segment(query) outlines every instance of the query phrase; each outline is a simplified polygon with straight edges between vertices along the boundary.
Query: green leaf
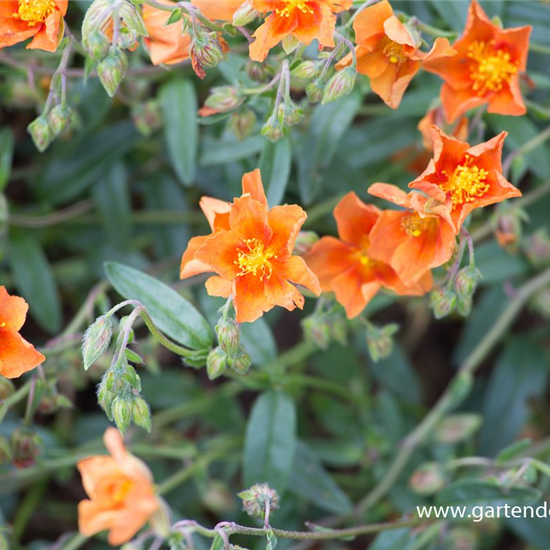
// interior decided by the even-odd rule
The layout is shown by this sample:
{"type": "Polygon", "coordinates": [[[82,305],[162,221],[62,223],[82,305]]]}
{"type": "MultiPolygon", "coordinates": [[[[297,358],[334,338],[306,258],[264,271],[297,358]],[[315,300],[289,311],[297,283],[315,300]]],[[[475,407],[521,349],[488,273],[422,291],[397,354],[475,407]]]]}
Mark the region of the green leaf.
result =
{"type": "Polygon", "coordinates": [[[197,112],[198,106],[195,89],[191,81],[184,79],[174,79],[161,86],[160,97],[164,118],[164,133],[170,161],[179,180],[183,185],[190,186],[193,182],[196,171],[196,162],[198,150],[198,134],[197,112]]]}
{"type": "Polygon", "coordinates": [[[29,234],[14,235],[10,240],[8,257],[13,273],[15,285],[20,293],[29,303],[30,313],[43,330],[50,334],[54,334],[60,330],[62,323],[61,305],[58,291],[50,265],[38,241],[29,234]]]}
{"type": "Polygon", "coordinates": [[[193,305],[168,286],[154,278],[136,269],[114,262],[106,262],[105,271],[109,280],[120,295],[127,299],[137,300],[146,306],[153,320],[160,330],[174,340],[192,349],[203,349],[212,347],[213,334],[206,321],[193,305]]]}
{"type": "Polygon", "coordinates": [[[451,28],[457,31],[462,31],[465,25],[468,7],[468,2],[465,0],[453,0],[449,1],[435,0],[430,0],[430,2],[437,11],[451,28]]]}
{"type": "Polygon", "coordinates": [[[352,511],[353,505],[348,497],[325,470],[318,458],[306,444],[300,441],[297,446],[296,453],[289,486],[292,493],[312,503],[317,507],[328,512],[339,514],[344,514],[352,511]]]}
{"type": "Polygon", "coordinates": [[[475,480],[461,480],[451,484],[440,492],[437,496],[435,501],[437,506],[466,506],[470,509],[475,506],[497,506],[505,503],[510,504],[529,503],[534,501],[540,496],[540,492],[536,489],[529,487],[515,487],[507,488],[498,486],[495,482],[475,480]]]}
{"type": "Polygon", "coordinates": [[[503,463],[513,459],[520,455],[530,447],[532,443],[531,439],[526,438],[519,441],[515,442],[507,447],[500,451],[496,457],[496,462],[503,463]]]}
{"type": "Polygon", "coordinates": [[[518,255],[512,255],[507,253],[496,241],[492,240],[476,246],[475,253],[476,266],[481,272],[483,277],[480,282],[480,285],[491,285],[505,281],[523,274],[527,272],[529,268],[526,262],[518,255]]]}
{"type": "Polygon", "coordinates": [[[0,132],[0,192],[5,188],[9,180],[12,164],[14,148],[14,139],[13,132],[8,128],[3,128],[0,132]]]}
{"type": "Polygon", "coordinates": [[[230,140],[215,140],[207,139],[204,144],[203,151],[200,161],[201,166],[212,166],[231,162],[249,157],[260,152],[263,146],[264,140],[261,136],[253,136],[241,141],[236,139],[230,140]]]}
{"type": "Polygon", "coordinates": [[[338,100],[322,106],[317,106],[314,110],[307,133],[301,138],[302,149],[298,158],[298,179],[300,194],[304,203],[309,204],[318,196],[323,169],[330,164],[338,147],[341,138],[346,133],[356,114],[362,102],[362,95],[357,90],[338,100]]]}
{"type": "Polygon", "coordinates": [[[247,424],[244,449],[243,470],[245,485],[250,486],[255,483],[264,482],[281,494],[286,490],[293,464],[296,444],[296,412],[293,400],[287,395],[280,391],[269,391],[260,395],[254,404],[247,424]]]}
{"type": "Polygon", "coordinates": [[[413,533],[411,529],[407,528],[403,529],[398,529],[379,533],[369,547],[369,550],[411,550],[415,547],[417,535],[413,533]]]}
{"type": "Polygon", "coordinates": [[[274,143],[265,140],[260,158],[259,165],[269,205],[273,206],[281,204],[283,198],[288,184],[292,161],[292,149],[289,138],[285,137],[274,143]]]}

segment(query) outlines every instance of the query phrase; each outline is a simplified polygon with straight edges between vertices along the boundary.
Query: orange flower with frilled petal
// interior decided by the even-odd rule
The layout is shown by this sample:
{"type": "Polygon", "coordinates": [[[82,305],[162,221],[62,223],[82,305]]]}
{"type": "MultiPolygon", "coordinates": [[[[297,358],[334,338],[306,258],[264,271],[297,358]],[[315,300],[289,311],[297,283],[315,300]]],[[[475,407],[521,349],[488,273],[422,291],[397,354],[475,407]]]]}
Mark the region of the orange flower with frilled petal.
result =
{"type": "Polygon", "coordinates": [[[423,276],[419,282],[410,287],[406,287],[392,267],[387,263],[376,260],[371,256],[370,251],[372,245],[371,234],[382,213],[376,206],[364,204],[352,191],[346,195],[335,208],[334,213],[338,228],[339,239],[332,237],[324,237],[317,242],[304,259],[318,277],[323,291],[334,292],[337,300],[345,308],[348,318],[356,318],[382,287],[403,295],[421,295],[431,289],[432,279],[429,273],[423,276]]]}
{"type": "Polygon", "coordinates": [[[105,530],[110,530],[108,540],[111,545],[118,546],[130,540],[160,507],[160,502],[155,493],[151,473],[143,462],[132,455],[125,449],[121,434],[114,428],[107,428],[104,437],[105,445],[111,456],[93,456],[80,461],[77,466],[80,472],[84,488],[90,499],[81,501],[78,506],[79,530],[86,537],[105,530]]]}
{"type": "Polygon", "coordinates": [[[321,291],[317,277],[308,267],[302,258],[292,254],[296,237],[307,216],[298,205],[277,206],[269,209],[261,180],[260,171],[256,170],[243,176],[243,195],[231,204],[209,198],[202,198],[201,206],[210,224],[212,231],[211,235],[192,238],[182,260],[180,276],[186,278],[196,274],[213,271],[217,274],[206,281],[206,287],[209,295],[233,298],[237,322],[253,322],[275,306],[280,306],[290,310],[303,307],[304,297],[292,283],[303,286],[318,295],[321,291]]]}
{"type": "Polygon", "coordinates": [[[63,36],[64,24],[63,18],[67,12],[68,0],[0,0],[0,49],[22,42],[32,37],[34,39],[27,45],[27,49],[39,49],[51,52],[55,52],[63,36]]]}
{"type": "Polygon", "coordinates": [[[370,243],[369,254],[372,258],[387,263],[393,268],[405,285],[413,287],[427,272],[448,262],[453,252],[456,242],[455,234],[451,225],[439,216],[426,212],[427,198],[419,193],[413,192],[407,194],[396,186],[382,183],[376,183],[369,187],[369,193],[405,208],[405,210],[386,210],[381,213],[370,234],[370,243]]]}
{"type": "Polygon", "coordinates": [[[353,0],[253,0],[253,7],[260,13],[271,13],[253,35],[256,39],[250,46],[250,58],[255,61],[264,61],[270,49],[274,47],[284,39],[291,36],[303,44],[309,44],[316,38],[321,46],[334,47],[335,43],[333,38],[336,22],[336,14],[350,8],[353,0]]]}
{"type": "Polygon", "coordinates": [[[430,211],[445,218],[458,233],[467,216],[475,209],[497,203],[509,198],[521,196],[521,192],[503,177],[501,161],[503,143],[508,133],[503,132],[489,141],[473,146],[446,135],[437,126],[431,126],[431,134],[434,145],[434,156],[426,169],[417,179],[410,183],[409,187],[420,190],[433,199],[429,205],[430,211]]]}
{"type": "Polygon", "coordinates": [[[445,81],[441,90],[441,97],[448,120],[452,122],[463,113],[481,105],[488,104],[488,112],[506,115],[522,115],[527,111],[521,95],[519,76],[521,72],[526,70],[529,40],[531,26],[502,29],[488,18],[476,0],[471,1],[464,33],[453,45],[458,54],[450,59],[436,59],[427,61],[424,66],[426,70],[439,75],[445,81]]]}
{"type": "MultiPolygon", "coordinates": [[[[445,60],[456,53],[446,38],[437,38],[430,52],[424,52],[420,50],[421,39],[413,34],[410,29],[396,17],[390,4],[387,0],[382,1],[363,10],[355,19],[354,26],[357,45],[357,70],[370,78],[372,90],[391,108],[397,109],[409,84],[424,62],[436,59],[445,60]]],[[[352,64],[351,53],[338,64],[338,68],[352,64]]]]}
{"type": "Polygon", "coordinates": [[[25,323],[28,306],[24,299],[16,296],[10,296],[4,286],[0,286],[0,375],[9,378],[16,378],[45,361],[45,357],[40,353],[29,343],[20,336],[19,332],[25,323]]]}

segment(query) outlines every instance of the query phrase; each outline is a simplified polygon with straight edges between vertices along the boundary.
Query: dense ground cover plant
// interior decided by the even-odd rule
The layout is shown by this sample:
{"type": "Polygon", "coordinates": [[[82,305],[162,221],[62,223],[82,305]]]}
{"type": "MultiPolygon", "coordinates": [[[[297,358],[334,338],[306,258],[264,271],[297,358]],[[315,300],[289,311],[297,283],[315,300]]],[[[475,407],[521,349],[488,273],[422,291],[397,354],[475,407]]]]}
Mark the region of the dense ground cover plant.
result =
{"type": "Polygon", "coordinates": [[[0,548],[68,550],[122,547],[126,550],[348,547],[379,550],[548,548],[548,518],[496,517],[497,505],[542,505],[548,498],[550,449],[547,398],[550,301],[550,154],[549,6],[537,1],[209,0],[174,2],[167,0],[0,0],[0,548]],[[484,521],[420,516],[418,505],[484,507],[484,521]]]}

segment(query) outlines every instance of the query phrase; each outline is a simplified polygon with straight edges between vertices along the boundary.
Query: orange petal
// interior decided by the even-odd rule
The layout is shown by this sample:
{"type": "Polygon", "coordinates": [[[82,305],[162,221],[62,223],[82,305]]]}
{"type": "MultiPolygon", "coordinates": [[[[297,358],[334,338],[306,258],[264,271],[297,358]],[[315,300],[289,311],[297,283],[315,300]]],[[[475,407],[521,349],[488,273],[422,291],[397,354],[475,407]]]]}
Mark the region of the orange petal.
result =
{"type": "Polygon", "coordinates": [[[57,9],[51,13],[35,35],[32,41],[27,45],[27,49],[38,49],[50,52],[55,52],[63,36],[64,23],[61,13],[57,9]]]}
{"type": "Polygon", "coordinates": [[[85,536],[91,536],[95,534],[109,529],[112,524],[117,513],[116,510],[105,509],[101,504],[88,500],[82,500],[78,506],[78,520],[80,533],[85,536]]]}
{"type": "Polygon", "coordinates": [[[204,15],[211,20],[226,21],[231,21],[236,10],[243,4],[244,0],[192,0],[191,3],[199,8],[204,15]]]}
{"type": "Polygon", "coordinates": [[[229,281],[218,276],[212,276],[205,282],[205,286],[207,291],[210,296],[213,296],[227,298],[231,295],[232,289],[232,281],[229,281]]]}
{"type": "Polygon", "coordinates": [[[231,209],[231,205],[229,202],[206,196],[202,196],[200,200],[199,205],[204,214],[207,219],[210,226],[213,231],[217,229],[229,229],[229,223],[228,216],[223,216],[229,213],[231,209]]]}
{"type": "Polygon", "coordinates": [[[420,67],[420,62],[409,59],[399,66],[391,63],[387,67],[386,71],[376,78],[371,79],[371,88],[390,108],[397,109],[408,86],[420,67]]]}
{"type": "Polygon", "coordinates": [[[275,13],[273,13],[267,17],[262,25],[257,29],[253,35],[255,41],[250,44],[249,50],[250,58],[255,61],[263,62],[267,56],[269,50],[275,46],[288,35],[292,33],[297,26],[298,22],[295,18],[280,16],[275,13]]]}
{"type": "Polygon", "coordinates": [[[11,379],[16,378],[33,369],[45,361],[45,357],[40,353],[29,343],[25,340],[15,331],[4,328],[0,328],[0,374],[5,377],[11,379]]]}
{"type": "Polygon", "coordinates": [[[387,19],[393,15],[393,10],[390,4],[387,0],[382,0],[359,13],[354,22],[353,26],[356,36],[356,41],[358,45],[371,45],[372,39],[385,34],[384,23],[387,19]]]}
{"type": "Polygon", "coordinates": [[[268,223],[268,211],[266,205],[253,199],[248,195],[244,195],[243,197],[235,199],[229,215],[229,223],[231,230],[243,240],[250,239],[258,239],[261,243],[270,243],[273,232],[268,223]]]}
{"type": "Polygon", "coordinates": [[[233,280],[240,270],[237,264],[238,257],[238,253],[244,246],[243,240],[236,234],[232,231],[221,231],[208,238],[202,246],[195,251],[195,259],[208,265],[219,275],[223,278],[229,280],[233,280]]]}
{"type": "Polygon", "coordinates": [[[234,284],[234,305],[236,313],[236,321],[240,323],[247,322],[252,322],[261,317],[263,313],[272,309],[275,305],[268,302],[265,295],[264,281],[260,281],[260,277],[256,277],[251,274],[247,274],[242,276],[236,277],[234,284]]]}
{"type": "Polygon", "coordinates": [[[93,499],[98,498],[98,484],[101,485],[101,480],[110,475],[115,477],[121,475],[121,471],[119,466],[115,460],[110,456],[94,456],[81,460],[76,464],[81,476],[83,486],[88,496],[93,499]]]}
{"type": "Polygon", "coordinates": [[[334,211],[334,216],[336,220],[340,237],[344,242],[360,246],[364,244],[370,231],[378,218],[380,211],[377,207],[363,203],[354,192],[350,192],[341,199],[334,211]]]}
{"type": "Polygon", "coordinates": [[[294,248],[295,242],[299,232],[307,217],[306,212],[300,207],[296,205],[285,205],[283,206],[277,206],[271,209],[268,214],[268,223],[273,233],[269,246],[270,249],[280,256],[291,254],[294,248]]]}
{"type": "Polygon", "coordinates": [[[267,206],[267,200],[261,178],[261,174],[259,169],[255,170],[245,174],[242,179],[242,190],[243,194],[249,194],[251,198],[267,206]]]}
{"type": "Polygon", "coordinates": [[[335,294],[336,299],[345,309],[347,317],[350,319],[357,317],[363,311],[367,304],[381,287],[372,274],[367,280],[359,265],[354,265],[336,277],[332,280],[331,287],[335,294]],[[362,291],[365,287],[365,292],[362,291]]]}
{"type": "Polygon", "coordinates": [[[394,185],[385,183],[374,183],[368,189],[368,193],[379,198],[381,198],[400,206],[407,207],[409,206],[409,200],[406,192],[394,185]]]}
{"type": "Polygon", "coordinates": [[[188,243],[188,246],[183,255],[180,268],[180,279],[188,278],[200,274],[213,271],[211,267],[203,262],[195,259],[195,253],[207,240],[209,236],[198,236],[190,239],[188,243]]]}
{"type": "Polygon", "coordinates": [[[14,331],[19,331],[23,326],[25,322],[28,310],[28,306],[23,298],[16,296],[10,296],[5,287],[6,286],[0,286],[0,327],[14,331]]]}
{"type": "Polygon", "coordinates": [[[350,247],[334,237],[323,237],[316,243],[305,257],[306,263],[313,272],[319,279],[320,285],[324,291],[331,291],[331,281],[338,275],[345,271],[349,266],[347,259],[351,253],[350,247]]]}
{"type": "Polygon", "coordinates": [[[384,30],[386,35],[394,42],[398,44],[407,46],[411,48],[410,53],[414,52],[417,48],[414,40],[407,28],[394,14],[384,21],[384,30]]]}
{"type": "Polygon", "coordinates": [[[264,285],[265,295],[268,302],[273,305],[283,307],[290,311],[294,310],[297,307],[302,310],[305,300],[296,287],[295,287],[282,277],[275,271],[272,276],[264,280],[264,285]]]}
{"type": "Polygon", "coordinates": [[[293,283],[303,286],[311,291],[318,296],[321,292],[321,288],[318,277],[310,268],[302,257],[296,256],[291,256],[291,257],[281,261],[276,261],[276,271],[282,274],[283,277],[293,283]]]}
{"type": "Polygon", "coordinates": [[[423,61],[435,60],[436,59],[445,58],[445,63],[448,57],[451,57],[457,54],[456,50],[449,43],[448,39],[444,38],[436,38],[432,47],[429,52],[423,52],[418,50],[410,57],[413,59],[423,61]]]}

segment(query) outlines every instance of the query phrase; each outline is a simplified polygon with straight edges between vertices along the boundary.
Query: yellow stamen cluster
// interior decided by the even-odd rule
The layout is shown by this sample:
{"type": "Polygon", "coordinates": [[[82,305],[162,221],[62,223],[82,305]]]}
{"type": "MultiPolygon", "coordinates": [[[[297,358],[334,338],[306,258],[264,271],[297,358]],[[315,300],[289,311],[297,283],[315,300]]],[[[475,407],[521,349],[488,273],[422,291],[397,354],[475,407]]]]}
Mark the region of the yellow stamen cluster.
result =
{"type": "Polygon", "coordinates": [[[373,264],[373,260],[369,256],[367,250],[370,245],[369,239],[365,239],[364,245],[354,253],[355,260],[358,260],[363,267],[368,267],[373,264]]]}
{"type": "Polygon", "coordinates": [[[311,14],[315,13],[309,4],[309,0],[281,0],[285,7],[274,10],[277,14],[283,17],[290,17],[290,16],[296,8],[303,13],[307,13],[311,14]]]}
{"type": "Polygon", "coordinates": [[[30,27],[43,23],[52,12],[56,9],[56,3],[52,0],[19,0],[19,5],[18,12],[13,14],[13,16],[23,21],[27,22],[30,27]]]}
{"type": "Polygon", "coordinates": [[[418,237],[430,230],[434,222],[434,218],[422,218],[417,212],[413,212],[403,217],[401,224],[401,228],[406,232],[408,236],[413,237],[418,237]]]}
{"type": "Polygon", "coordinates": [[[114,504],[122,504],[126,498],[129,492],[133,486],[133,482],[126,478],[120,478],[111,484],[108,491],[114,504]]]}
{"type": "Polygon", "coordinates": [[[489,174],[485,169],[481,169],[476,165],[472,164],[472,158],[466,154],[466,160],[464,164],[457,166],[453,174],[446,183],[440,186],[442,190],[450,194],[453,205],[455,205],[472,202],[477,198],[481,197],[489,190],[490,186],[486,180],[489,174]]]}
{"type": "Polygon", "coordinates": [[[407,56],[404,54],[402,45],[398,44],[394,42],[387,38],[387,43],[383,49],[383,54],[388,58],[391,63],[399,65],[403,63],[407,60],[407,56]]]}
{"type": "Polygon", "coordinates": [[[488,92],[499,92],[503,87],[505,83],[508,83],[518,70],[518,63],[511,60],[510,53],[502,48],[495,48],[495,41],[484,42],[480,41],[476,41],[470,45],[467,52],[467,56],[475,62],[472,67],[470,72],[470,76],[473,81],[473,88],[479,96],[483,96],[488,92]]]}
{"type": "Polygon", "coordinates": [[[238,252],[238,258],[235,264],[239,266],[241,271],[238,276],[250,274],[254,276],[260,275],[260,282],[265,278],[269,279],[273,273],[273,269],[270,260],[277,257],[274,253],[270,251],[256,238],[244,240],[247,250],[238,252]]]}

